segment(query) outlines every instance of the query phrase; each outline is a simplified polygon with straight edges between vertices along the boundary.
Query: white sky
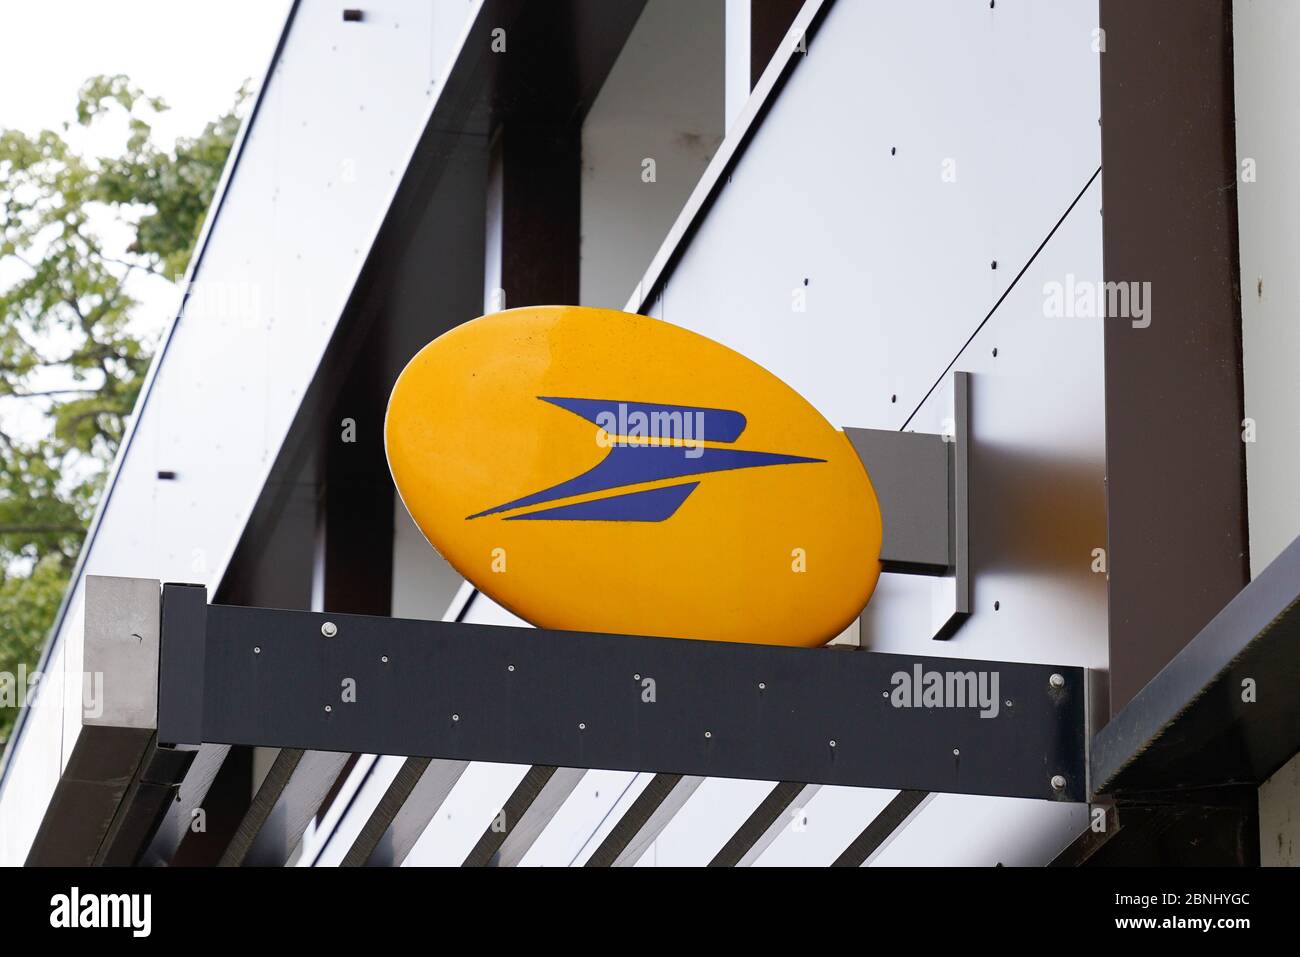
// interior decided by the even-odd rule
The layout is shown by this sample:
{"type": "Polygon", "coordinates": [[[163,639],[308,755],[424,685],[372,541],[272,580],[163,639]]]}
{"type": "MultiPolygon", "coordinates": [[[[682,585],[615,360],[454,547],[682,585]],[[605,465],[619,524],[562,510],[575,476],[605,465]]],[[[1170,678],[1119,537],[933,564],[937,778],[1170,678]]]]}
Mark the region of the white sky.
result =
{"type": "MultiPolygon", "coordinates": [[[[289,9],[287,0],[0,0],[0,128],[16,128],[31,134],[43,129],[62,131],[62,124],[74,121],[77,93],[83,81],[92,75],[126,73],[146,93],[164,98],[170,109],[152,121],[157,142],[168,147],[177,136],[192,136],[230,107],[241,84],[251,78],[253,90],[260,83],[289,9]]],[[[177,288],[163,280],[133,280],[128,288],[139,301],[136,328],[152,340],[166,326],[178,304],[177,288]]],[[[75,126],[66,136],[78,148],[89,155],[111,154],[120,148],[125,127],[108,125],[85,136],[75,126]]],[[[31,400],[9,400],[0,406],[0,422],[19,435],[40,433],[40,411],[31,400]]],[[[91,222],[111,244],[126,237],[124,233],[92,218],[91,222]]],[[[0,262],[0,288],[12,281],[19,264],[0,262]]]]}
{"type": "Polygon", "coordinates": [[[0,59],[0,126],[32,131],[56,127],[71,116],[79,86],[90,75],[125,73],[147,91],[164,97],[172,108],[169,120],[157,128],[168,137],[192,134],[229,106],[241,82],[248,77],[259,82],[281,29],[288,7],[287,0],[5,0],[0,0],[4,52],[0,59]]]}

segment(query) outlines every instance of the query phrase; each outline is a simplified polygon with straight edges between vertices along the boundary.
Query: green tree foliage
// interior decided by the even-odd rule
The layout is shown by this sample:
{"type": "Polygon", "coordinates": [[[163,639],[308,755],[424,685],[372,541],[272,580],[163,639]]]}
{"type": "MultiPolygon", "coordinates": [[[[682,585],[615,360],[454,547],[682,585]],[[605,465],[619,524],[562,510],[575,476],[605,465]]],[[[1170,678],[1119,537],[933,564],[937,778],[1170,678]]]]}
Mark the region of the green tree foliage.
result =
{"type": "MultiPolygon", "coordinates": [[[[241,90],[232,109],[207,125],[197,137],[178,139],[170,149],[155,144],[151,120],[168,107],[119,76],[93,76],[81,88],[73,124],[87,128],[113,117],[126,120],[126,144],[118,156],[80,156],[64,132],[0,129],[0,552],[0,673],[14,674],[21,663],[33,668],[65,589],[108,470],[126,428],[150,360],[150,348],[130,322],[136,303],[128,290],[134,272],[178,279],[186,267],[239,125],[246,89],[241,90]],[[132,238],[124,251],[105,242],[96,226],[124,227],[132,238]],[[8,422],[35,420],[44,428],[4,428],[8,422]]],[[[15,716],[14,708],[0,708],[0,740],[6,738],[15,716]]]]}

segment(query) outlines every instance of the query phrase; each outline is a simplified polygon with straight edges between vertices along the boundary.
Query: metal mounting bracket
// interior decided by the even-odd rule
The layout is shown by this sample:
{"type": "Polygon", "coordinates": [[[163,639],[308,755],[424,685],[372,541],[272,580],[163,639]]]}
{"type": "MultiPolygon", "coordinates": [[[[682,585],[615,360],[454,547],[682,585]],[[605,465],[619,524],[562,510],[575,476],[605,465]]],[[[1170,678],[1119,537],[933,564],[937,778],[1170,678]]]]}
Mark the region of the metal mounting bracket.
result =
{"type": "Polygon", "coordinates": [[[955,599],[951,616],[934,637],[942,640],[950,637],[972,611],[972,575],[970,555],[970,373],[956,372],[953,379],[953,428],[952,435],[851,428],[844,430],[866,468],[879,501],[884,523],[881,561],[886,572],[955,578],[955,599]]]}

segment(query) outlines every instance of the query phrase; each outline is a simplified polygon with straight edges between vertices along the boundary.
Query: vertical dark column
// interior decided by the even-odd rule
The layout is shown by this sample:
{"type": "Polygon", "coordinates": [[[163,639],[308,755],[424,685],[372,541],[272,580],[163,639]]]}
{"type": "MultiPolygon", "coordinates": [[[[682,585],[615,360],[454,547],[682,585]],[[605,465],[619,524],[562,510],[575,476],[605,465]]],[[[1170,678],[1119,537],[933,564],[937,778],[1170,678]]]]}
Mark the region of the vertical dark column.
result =
{"type": "Polygon", "coordinates": [[[383,421],[390,384],[383,352],[383,336],[373,336],[353,366],[325,424],[321,466],[322,482],[318,516],[316,572],[313,587],[313,607],[319,610],[361,614],[388,615],[391,608],[394,493],[384,450],[383,421]]]}
{"type": "Polygon", "coordinates": [[[803,0],[751,0],[751,28],[750,85],[752,89],[772,58],[803,4],[803,0]]]}
{"type": "Polygon", "coordinates": [[[1106,431],[1108,488],[1111,709],[1116,713],[1248,582],[1244,447],[1240,437],[1243,417],[1231,19],[1229,0],[1100,0],[1105,49],[1101,56],[1101,81],[1105,280],[1150,284],[1149,325],[1141,329],[1129,318],[1109,316],[1105,324],[1106,431]]]}
{"type": "Polygon", "coordinates": [[[508,119],[500,135],[500,163],[492,172],[500,177],[501,205],[499,234],[501,245],[501,285],[505,292],[507,307],[549,304],[577,304],[579,300],[579,252],[580,236],[581,140],[579,124],[548,126],[513,125],[508,119]]]}
{"type": "MultiPolygon", "coordinates": [[[[316,571],[313,582],[313,608],[324,611],[386,616],[390,614],[393,576],[394,496],[384,445],[383,424],[391,384],[384,359],[385,340],[382,331],[372,336],[351,370],[325,424],[320,501],[318,514],[316,571]]],[[[337,775],[315,814],[324,817],[359,756],[352,754],[337,775]]]]}

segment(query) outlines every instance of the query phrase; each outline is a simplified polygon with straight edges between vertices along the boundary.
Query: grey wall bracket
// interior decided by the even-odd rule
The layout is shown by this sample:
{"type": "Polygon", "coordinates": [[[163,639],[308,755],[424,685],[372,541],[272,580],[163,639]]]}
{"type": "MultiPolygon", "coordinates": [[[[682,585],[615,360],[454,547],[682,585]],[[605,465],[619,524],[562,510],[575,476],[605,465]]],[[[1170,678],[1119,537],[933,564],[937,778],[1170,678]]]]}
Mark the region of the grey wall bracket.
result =
{"type": "Polygon", "coordinates": [[[948,639],[972,611],[972,580],[969,539],[970,491],[970,373],[956,372],[953,381],[953,431],[951,435],[852,428],[844,430],[865,466],[880,504],[883,521],[882,564],[886,572],[955,578],[954,613],[934,637],[948,639]]]}

